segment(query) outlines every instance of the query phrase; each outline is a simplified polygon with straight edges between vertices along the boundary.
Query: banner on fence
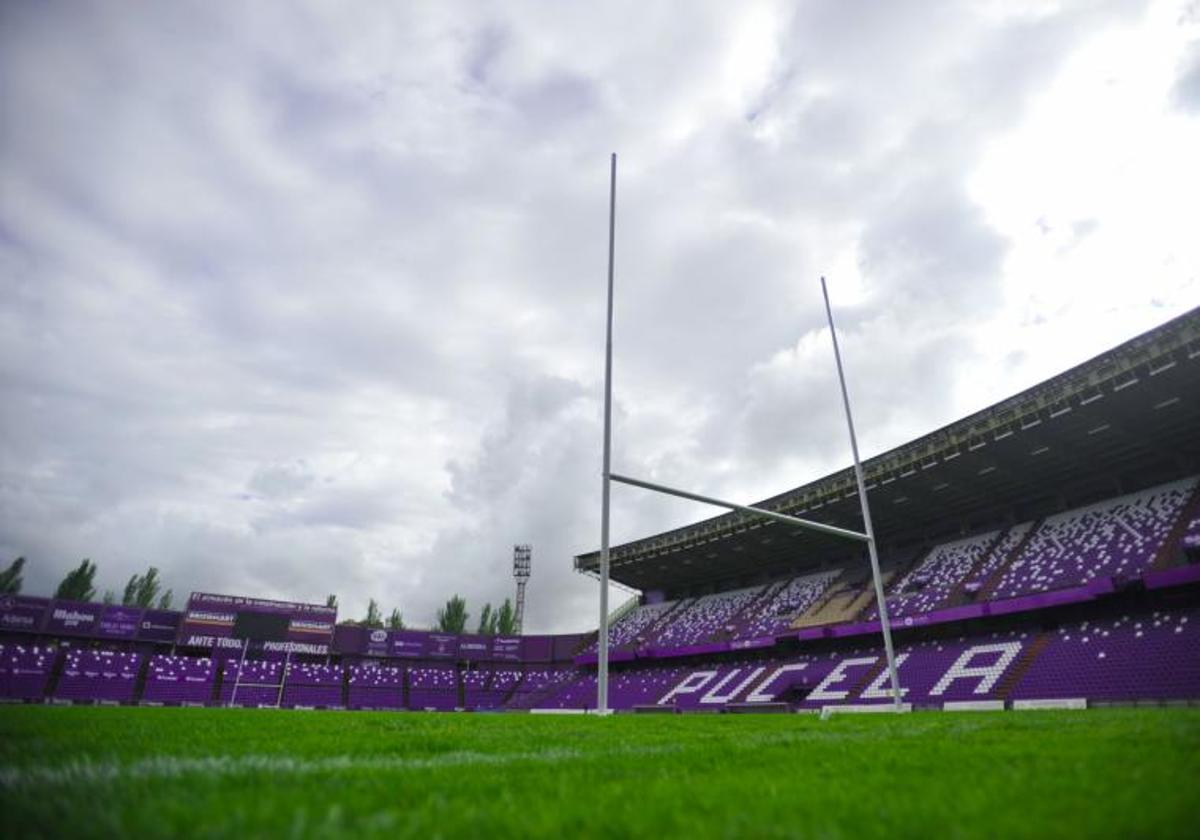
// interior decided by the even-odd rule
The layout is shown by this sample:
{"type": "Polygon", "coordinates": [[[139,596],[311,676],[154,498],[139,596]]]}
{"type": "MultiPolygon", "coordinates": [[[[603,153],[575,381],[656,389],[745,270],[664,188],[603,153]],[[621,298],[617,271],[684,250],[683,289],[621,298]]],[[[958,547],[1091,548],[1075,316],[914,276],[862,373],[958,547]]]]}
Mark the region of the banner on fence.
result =
{"type": "Polygon", "coordinates": [[[236,636],[253,636],[253,627],[271,628],[270,639],[263,642],[263,649],[270,652],[285,652],[324,655],[329,653],[336,621],[336,607],[207,593],[192,593],[179,627],[177,641],[181,646],[206,649],[220,648],[241,649],[240,641],[236,636]]]}

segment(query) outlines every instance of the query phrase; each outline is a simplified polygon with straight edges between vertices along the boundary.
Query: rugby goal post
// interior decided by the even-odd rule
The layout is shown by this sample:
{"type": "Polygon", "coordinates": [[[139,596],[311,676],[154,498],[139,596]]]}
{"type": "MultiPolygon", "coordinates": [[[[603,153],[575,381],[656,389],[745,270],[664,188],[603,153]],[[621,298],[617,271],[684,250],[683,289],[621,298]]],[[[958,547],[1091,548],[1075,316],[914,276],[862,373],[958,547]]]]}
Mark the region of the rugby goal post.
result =
{"type": "Polygon", "coordinates": [[[870,562],[895,711],[902,710],[902,700],[887,609],[866,489],[835,325],[825,278],[820,280],[831,337],[852,454],[856,481],[864,525],[862,532],[837,527],[750,505],[742,505],[640,479],[613,473],[611,469],[611,426],[612,404],[615,221],[617,154],[613,153],[610,160],[610,190],[603,428],[599,626],[597,656],[597,715],[609,714],[608,693],[609,640],[608,597],[610,570],[610,488],[614,482],[769,519],[865,544],[870,562]]]}

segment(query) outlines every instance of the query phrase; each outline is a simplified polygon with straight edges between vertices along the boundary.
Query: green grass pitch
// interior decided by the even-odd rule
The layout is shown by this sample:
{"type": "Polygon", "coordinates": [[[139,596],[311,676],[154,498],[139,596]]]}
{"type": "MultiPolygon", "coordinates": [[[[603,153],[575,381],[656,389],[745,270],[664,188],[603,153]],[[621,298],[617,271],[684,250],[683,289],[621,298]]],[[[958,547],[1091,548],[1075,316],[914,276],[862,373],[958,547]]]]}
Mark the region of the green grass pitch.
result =
{"type": "Polygon", "coordinates": [[[1200,709],[1121,709],[1075,712],[931,713],[841,716],[825,722],[808,715],[728,715],[572,717],[509,714],[355,713],[254,710],[0,706],[0,836],[90,837],[263,836],[328,837],[943,837],[1195,837],[1200,770],[1200,709]]]}

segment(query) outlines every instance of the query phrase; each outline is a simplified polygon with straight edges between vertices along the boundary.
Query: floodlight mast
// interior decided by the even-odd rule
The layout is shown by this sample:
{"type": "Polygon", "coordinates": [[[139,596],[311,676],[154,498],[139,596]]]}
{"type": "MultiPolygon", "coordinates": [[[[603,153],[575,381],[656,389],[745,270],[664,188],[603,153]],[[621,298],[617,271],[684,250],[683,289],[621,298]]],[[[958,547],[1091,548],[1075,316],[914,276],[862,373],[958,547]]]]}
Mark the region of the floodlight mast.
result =
{"type": "Polygon", "coordinates": [[[596,712],[601,715],[608,715],[608,596],[610,565],[610,545],[611,427],[614,285],[614,258],[615,210],[617,156],[615,152],[611,154],[610,175],[610,200],[607,287],[607,305],[602,478],[600,583],[596,712]]]}
{"type": "Polygon", "coordinates": [[[523,631],[523,621],[526,586],[531,575],[531,544],[519,544],[514,546],[513,572],[517,588],[515,614],[513,624],[513,632],[520,636],[523,631]]]}
{"type": "Polygon", "coordinates": [[[862,467],[856,437],[835,327],[825,277],[821,276],[821,285],[833,346],[838,376],[843,400],[854,463],[854,469],[861,507],[872,574],[891,685],[894,707],[899,711],[902,700],[892,640],[889,617],[881,577],[880,568],[862,467]]]}

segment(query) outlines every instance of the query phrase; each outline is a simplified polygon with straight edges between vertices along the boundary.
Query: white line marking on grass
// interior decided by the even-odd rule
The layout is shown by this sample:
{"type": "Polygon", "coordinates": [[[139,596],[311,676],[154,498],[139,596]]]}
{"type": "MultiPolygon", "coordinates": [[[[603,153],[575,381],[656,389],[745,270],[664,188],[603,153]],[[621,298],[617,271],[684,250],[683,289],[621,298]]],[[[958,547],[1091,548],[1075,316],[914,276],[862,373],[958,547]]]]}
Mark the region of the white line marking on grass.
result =
{"type": "Polygon", "coordinates": [[[44,786],[84,784],[96,785],[139,780],[175,779],[198,775],[209,777],[268,774],[287,775],[306,775],[352,771],[402,771],[489,765],[505,765],[520,762],[551,763],[580,759],[659,754],[677,751],[677,746],[656,748],[636,748],[591,752],[569,749],[554,749],[537,752],[509,753],[452,752],[424,757],[375,757],[343,755],[313,758],[267,755],[188,757],[161,756],[125,763],[85,759],[73,760],[58,766],[0,767],[0,789],[44,786]]]}

